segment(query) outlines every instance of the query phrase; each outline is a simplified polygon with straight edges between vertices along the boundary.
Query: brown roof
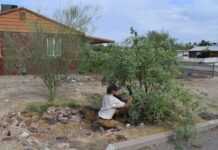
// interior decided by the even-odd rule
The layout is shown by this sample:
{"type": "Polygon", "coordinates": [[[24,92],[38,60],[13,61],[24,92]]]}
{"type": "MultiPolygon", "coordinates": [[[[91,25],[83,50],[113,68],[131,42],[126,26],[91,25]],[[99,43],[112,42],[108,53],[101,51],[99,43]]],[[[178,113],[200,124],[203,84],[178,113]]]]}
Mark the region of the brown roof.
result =
{"type": "Polygon", "coordinates": [[[91,36],[87,36],[89,35],[85,36],[91,41],[91,44],[95,44],[108,43],[114,43],[114,41],[112,40],[102,38],[91,36]]]}
{"type": "MultiPolygon", "coordinates": [[[[13,16],[11,17],[12,16],[8,16],[13,13],[19,13],[21,11],[25,11],[38,17],[39,18],[43,19],[43,21],[46,21],[46,25],[47,23],[49,27],[52,26],[54,26],[58,24],[60,25],[60,24],[69,28],[68,26],[61,24],[61,23],[47,17],[35,12],[30,10],[23,7],[19,7],[21,8],[17,8],[5,11],[4,12],[0,12],[0,31],[8,31],[21,32],[25,32],[28,30],[24,28],[26,25],[22,22],[13,16]],[[16,20],[18,25],[15,25],[15,18],[16,20]],[[13,21],[11,20],[8,21],[8,19],[14,19],[13,21]],[[5,23],[3,23],[7,21],[9,22],[5,23]],[[2,17],[5,16],[7,17],[2,17]]],[[[90,40],[92,44],[107,43],[112,43],[115,41],[111,40],[102,38],[91,36],[86,36],[88,40],[90,40]]],[[[85,35],[84,33],[76,30],[75,31],[79,34],[85,35]]]]}

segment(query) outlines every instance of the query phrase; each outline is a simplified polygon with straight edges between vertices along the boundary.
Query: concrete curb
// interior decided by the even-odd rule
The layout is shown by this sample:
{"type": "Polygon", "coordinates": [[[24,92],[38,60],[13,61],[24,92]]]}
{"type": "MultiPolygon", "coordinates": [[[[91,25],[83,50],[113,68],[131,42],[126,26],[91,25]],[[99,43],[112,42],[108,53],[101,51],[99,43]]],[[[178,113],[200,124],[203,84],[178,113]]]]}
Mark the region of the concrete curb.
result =
{"type": "MultiPolygon", "coordinates": [[[[142,148],[149,147],[155,144],[159,144],[164,143],[168,141],[170,137],[174,135],[174,132],[172,131],[166,131],[168,132],[157,133],[159,134],[154,134],[149,136],[137,138],[138,139],[129,140],[124,142],[120,142],[112,144],[109,144],[106,150],[137,150],[142,148]]],[[[214,120],[208,121],[207,122],[199,123],[195,126],[197,126],[197,132],[200,132],[208,130],[214,128],[218,126],[218,119],[214,120]]]]}

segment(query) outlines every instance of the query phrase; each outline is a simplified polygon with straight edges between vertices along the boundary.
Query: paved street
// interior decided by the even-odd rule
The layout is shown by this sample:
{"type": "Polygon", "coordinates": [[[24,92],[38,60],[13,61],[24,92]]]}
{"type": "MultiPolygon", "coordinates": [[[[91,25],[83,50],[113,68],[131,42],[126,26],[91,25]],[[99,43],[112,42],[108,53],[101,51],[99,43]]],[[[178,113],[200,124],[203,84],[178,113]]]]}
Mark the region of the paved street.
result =
{"type": "MultiPolygon", "coordinates": [[[[218,150],[218,128],[215,129],[203,132],[199,134],[198,140],[193,140],[189,142],[188,143],[184,149],[187,150],[218,150]]],[[[173,144],[169,142],[169,143],[162,144],[146,150],[174,150],[175,148],[174,144],[173,144]]]]}

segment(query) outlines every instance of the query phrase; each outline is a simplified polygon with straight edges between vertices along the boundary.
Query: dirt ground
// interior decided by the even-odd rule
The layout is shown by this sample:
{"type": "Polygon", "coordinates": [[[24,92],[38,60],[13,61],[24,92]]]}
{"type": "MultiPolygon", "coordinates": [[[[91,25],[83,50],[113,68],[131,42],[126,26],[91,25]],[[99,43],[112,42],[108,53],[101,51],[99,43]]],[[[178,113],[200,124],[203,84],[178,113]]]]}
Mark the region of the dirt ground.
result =
{"type": "MultiPolygon", "coordinates": [[[[48,91],[44,84],[41,80],[40,78],[35,78],[32,76],[1,76],[0,79],[0,116],[12,110],[14,111],[18,111],[23,109],[26,105],[27,104],[31,102],[43,102],[47,101],[47,93],[48,91]]],[[[63,84],[62,86],[57,89],[57,93],[56,100],[70,99],[74,100],[80,103],[85,103],[86,101],[86,96],[84,96],[88,93],[100,93],[100,94],[104,93],[104,87],[101,83],[98,76],[88,77],[90,76],[83,76],[73,75],[72,78],[77,80],[75,82],[67,83],[63,84]]]]}
{"type": "Polygon", "coordinates": [[[178,79],[174,82],[178,83],[183,86],[187,89],[191,91],[201,97],[202,104],[203,103],[204,103],[208,104],[209,107],[207,107],[207,112],[209,112],[213,113],[218,114],[218,93],[217,95],[218,89],[218,77],[209,78],[192,78],[182,79],[178,79]]]}
{"type": "MultiPolygon", "coordinates": [[[[32,76],[2,76],[0,79],[0,117],[10,112],[22,111],[26,106],[28,104],[32,102],[42,102],[47,100],[47,89],[41,80],[32,76]]],[[[147,124],[137,127],[132,127],[125,128],[118,132],[114,133],[110,131],[106,131],[100,134],[91,133],[87,130],[81,130],[87,127],[85,123],[84,123],[79,126],[75,127],[70,126],[69,124],[65,125],[57,125],[51,128],[56,129],[53,132],[53,136],[60,136],[64,133],[68,133],[71,138],[84,143],[88,143],[92,147],[95,149],[101,149],[106,148],[107,144],[115,142],[114,137],[120,134],[129,139],[134,138],[168,130],[160,125],[155,126],[147,124]]],[[[90,76],[72,75],[72,82],[63,84],[62,86],[57,89],[57,93],[56,100],[60,100],[67,99],[74,100],[78,102],[83,104],[88,102],[87,95],[96,93],[102,95],[105,93],[105,88],[107,88],[100,83],[101,77],[97,76],[90,76]]],[[[217,112],[218,98],[217,92],[218,90],[218,77],[210,78],[178,79],[174,81],[182,85],[186,88],[202,96],[203,100],[211,102],[209,103],[215,107],[209,111],[217,112]]],[[[77,146],[81,144],[76,143],[77,146]]]]}
{"type": "MultiPolygon", "coordinates": [[[[71,124],[58,124],[51,126],[45,126],[45,124],[38,122],[37,127],[45,129],[50,128],[51,133],[54,138],[60,136],[67,135],[68,138],[76,141],[73,146],[78,149],[105,149],[109,143],[117,142],[117,136],[118,138],[121,134],[121,138],[131,139],[136,138],[140,136],[144,136],[168,130],[165,128],[160,125],[155,125],[157,126],[147,124],[142,126],[136,127],[131,126],[115,132],[108,130],[102,133],[98,133],[90,132],[90,127],[84,122],[83,122],[76,126],[72,126],[71,124]]],[[[11,112],[19,112],[25,109],[27,105],[33,102],[47,102],[47,89],[43,83],[40,78],[35,78],[32,76],[2,76],[0,79],[0,118],[5,115],[11,112]]],[[[100,81],[101,78],[98,76],[90,76],[72,75],[72,82],[63,84],[62,86],[57,89],[56,101],[59,101],[67,99],[68,100],[76,101],[82,104],[88,103],[91,100],[87,98],[87,95],[92,94],[98,94],[102,95],[106,93],[105,92],[106,86],[102,85],[100,81]]],[[[13,149],[20,150],[21,143],[14,144],[17,148],[11,147],[7,143],[5,144],[0,142],[0,146],[9,146],[7,150],[13,149]]],[[[23,129],[10,128],[11,132],[16,132],[20,134],[23,132],[23,129]]],[[[5,131],[0,131],[0,139],[6,135],[5,131]]]]}

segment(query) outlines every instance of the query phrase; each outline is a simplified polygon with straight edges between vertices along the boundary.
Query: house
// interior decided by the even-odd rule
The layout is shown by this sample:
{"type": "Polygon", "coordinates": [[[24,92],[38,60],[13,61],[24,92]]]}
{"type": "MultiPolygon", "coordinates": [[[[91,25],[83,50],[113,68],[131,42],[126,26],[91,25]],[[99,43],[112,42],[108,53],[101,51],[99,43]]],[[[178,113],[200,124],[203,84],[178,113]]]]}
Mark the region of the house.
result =
{"type": "MultiPolygon", "coordinates": [[[[64,25],[58,22],[40,14],[28,9],[14,5],[0,5],[0,75],[1,75],[5,74],[4,69],[4,55],[5,45],[4,41],[6,40],[5,33],[9,33],[18,38],[19,39],[23,39],[23,41],[28,41],[27,36],[28,33],[31,32],[28,28],[29,28],[28,20],[32,19],[33,17],[37,22],[45,24],[49,29],[50,29],[48,34],[54,34],[56,33],[54,29],[57,26],[64,25]]],[[[109,43],[113,43],[114,41],[102,38],[85,35],[84,33],[75,30],[75,32],[85,37],[85,39],[89,41],[92,44],[109,43]]],[[[48,45],[53,42],[52,39],[47,39],[48,45]]],[[[68,28],[70,27],[65,27],[68,28]]],[[[25,43],[24,46],[25,48],[25,43]]]]}
{"type": "Polygon", "coordinates": [[[177,56],[182,57],[187,57],[188,55],[188,50],[184,50],[181,49],[177,50],[177,56]]]}
{"type": "Polygon", "coordinates": [[[202,52],[203,51],[207,50],[211,51],[211,57],[218,57],[218,45],[214,45],[210,46],[197,46],[189,50],[189,57],[191,58],[195,58],[199,56],[202,52]]]}

